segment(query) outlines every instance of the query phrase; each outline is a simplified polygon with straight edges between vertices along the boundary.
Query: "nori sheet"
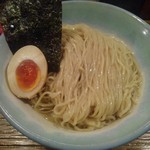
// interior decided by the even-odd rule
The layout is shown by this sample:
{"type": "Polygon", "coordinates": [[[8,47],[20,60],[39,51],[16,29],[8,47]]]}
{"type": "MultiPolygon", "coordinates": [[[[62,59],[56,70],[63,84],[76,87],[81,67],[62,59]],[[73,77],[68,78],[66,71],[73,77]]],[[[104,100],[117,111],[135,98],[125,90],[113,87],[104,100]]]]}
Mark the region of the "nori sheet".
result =
{"type": "Polygon", "coordinates": [[[14,53],[20,48],[26,45],[34,45],[40,48],[41,50],[44,54],[47,60],[49,68],[49,73],[50,71],[54,72],[58,72],[63,53],[61,49],[61,40],[62,18],[62,7],[61,0],[3,0],[2,4],[0,7],[1,8],[0,13],[0,22],[3,27],[4,33],[9,46],[12,53],[14,53]]]}

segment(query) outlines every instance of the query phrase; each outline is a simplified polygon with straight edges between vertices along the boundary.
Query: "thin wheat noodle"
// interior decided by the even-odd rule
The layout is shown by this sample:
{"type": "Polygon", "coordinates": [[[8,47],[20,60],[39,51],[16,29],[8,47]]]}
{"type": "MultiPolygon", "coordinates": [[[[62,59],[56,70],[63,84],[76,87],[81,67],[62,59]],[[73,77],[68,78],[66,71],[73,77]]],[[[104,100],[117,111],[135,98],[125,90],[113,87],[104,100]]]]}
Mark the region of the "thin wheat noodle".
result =
{"type": "Polygon", "coordinates": [[[109,124],[114,121],[127,115],[138,101],[140,94],[142,82],[142,76],[133,54],[127,46],[123,42],[116,38],[94,29],[84,24],[78,24],[76,25],[64,25],[62,31],[62,49],[64,53],[60,68],[60,72],[56,74],[52,73],[49,74],[46,82],[46,86],[42,89],[38,95],[31,100],[32,105],[36,110],[45,115],[46,118],[65,128],[69,128],[81,131],[86,131],[98,129],[109,124]]]}

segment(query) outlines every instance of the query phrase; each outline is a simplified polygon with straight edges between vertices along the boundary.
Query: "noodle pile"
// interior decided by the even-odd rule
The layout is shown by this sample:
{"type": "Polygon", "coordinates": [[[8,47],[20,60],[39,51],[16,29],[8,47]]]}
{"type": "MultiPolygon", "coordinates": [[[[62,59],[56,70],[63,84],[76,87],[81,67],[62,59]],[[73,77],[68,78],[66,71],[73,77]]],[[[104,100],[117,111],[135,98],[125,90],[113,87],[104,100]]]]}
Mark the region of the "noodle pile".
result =
{"type": "Polygon", "coordinates": [[[76,25],[64,25],[62,31],[62,48],[64,51],[64,55],[61,64],[59,73],[50,73],[48,76],[45,87],[41,90],[39,94],[31,100],[32,106],[39,112],[43,114],[48,119],[60,125],[65,128],[71,128],[71,129],[84,131],[89,130],[93,130],[101,128],[120,118],[121,118],[128,114],[133,107],[137,102],[140,95],[142,80],[142,76],[140,72],[139,68],[132,53],[124,43],[113,37],[96,30],[84,24],[78,24],[76,25]]]}

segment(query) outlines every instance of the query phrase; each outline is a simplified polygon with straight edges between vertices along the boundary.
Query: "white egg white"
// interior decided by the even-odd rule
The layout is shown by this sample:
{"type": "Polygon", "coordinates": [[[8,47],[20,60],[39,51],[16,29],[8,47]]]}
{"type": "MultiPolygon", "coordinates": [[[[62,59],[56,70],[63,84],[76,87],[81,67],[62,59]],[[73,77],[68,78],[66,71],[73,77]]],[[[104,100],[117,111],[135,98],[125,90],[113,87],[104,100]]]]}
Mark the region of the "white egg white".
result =
{"type": "Polygon", "coordinates": [[[21,48],[14,54],[9,63],[7,67],[6,75],[8,83],[10,89],[14,94],[15,95],[20,98],[25,98],[29,99],[33,97],[34,95],[38,93],[45,83],[48,71],[48,67],[47,62],[44,55],[43,54],[40,49],[35,46],[31,45],[28,45],[21,48]],[[36,86],[31,90],[29,91],[25,91],[20,88],[17,83],[16,78],[16,70],[18,66],[22,61],[26,60],[28,59],[32,60],[38,65],[40,72],[40,80],[36,86]]]}

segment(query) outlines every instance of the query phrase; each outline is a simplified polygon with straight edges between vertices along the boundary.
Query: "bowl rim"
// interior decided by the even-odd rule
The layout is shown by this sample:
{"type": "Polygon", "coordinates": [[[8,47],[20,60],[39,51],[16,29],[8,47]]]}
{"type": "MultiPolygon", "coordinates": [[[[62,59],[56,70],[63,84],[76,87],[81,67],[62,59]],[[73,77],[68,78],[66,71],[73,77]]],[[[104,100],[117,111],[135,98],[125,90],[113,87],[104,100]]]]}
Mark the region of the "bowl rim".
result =
{"type": "Polygon", "coordinates": [[[87,4],[85,3],[91,4],[95,4],[102,5],[106,7],[110,7],[114,9],[118,10],[127,14],[139,22],[145,26],[150,29],[150,25],[145,21],[141,18],[133,13],[125,9],[118,6],[116,6],[112,4],[107,3],[93,0],[72,0],[68,1],[62,1],[62,7],[63,5],[63,4],[78,3],[83,3],[87,4]]]}
{"type": "MultiPolygon", "coordinates": [[[[64,147],[65,145],[65,149],[72,149],[77,150],[78,148],[83,149],[88,149],[89,145],[85,146],[86,145],[76,145],[61,143],[57,143],[56,141],[48,140],[47,140],[39,135],[38,135],[31,133],[27,130],[18,122],[10,115],[4,107],[0,105],[0,112],[12,126],[24,135],[28,137],[28,138],[45,146],[56,148],[57,148],[61,149],[63,145],[64,147]]],[[[128,136],[124,137],[118,141],[117,141],[114,143],[108,143],[110,144],[103,146],[105,147],[100,147],[97,145],[93,146],[95,147],[91,147],[89,148],[94,150],[99,149],[107,149],[117,147],[123,144],[125,144],[131,141],[140,136],[146,132],[150,129],[150,122],[149,122],[137,130],[134,134],[126,135],[128,136]]],[[[94,3],[98,5],[102,5],[106,7],[108,7],[108,6],[114,9],[116,9],[120,11],[124,12],[135,19],[136,20],[145,26],[150,30],[150,27],[148,23],[147,23],[143,20],[137,16],[128,11],[113,5],[101,2],[85,1],[81,1],[75,0],[77,1],[63,1],[62,3],[63,5],[73,3],[85,3],[83,4],[89,3],[94,4],[94,3]]]]}

